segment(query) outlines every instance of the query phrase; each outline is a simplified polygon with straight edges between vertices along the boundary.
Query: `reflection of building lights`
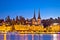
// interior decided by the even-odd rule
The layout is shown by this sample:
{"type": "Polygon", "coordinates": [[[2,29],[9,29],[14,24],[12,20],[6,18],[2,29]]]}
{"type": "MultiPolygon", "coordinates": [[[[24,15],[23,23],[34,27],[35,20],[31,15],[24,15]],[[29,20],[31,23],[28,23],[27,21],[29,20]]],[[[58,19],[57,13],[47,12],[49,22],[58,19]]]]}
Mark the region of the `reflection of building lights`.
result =
{"type": "Polygon", "coordinates": [[[57,34],[53,34],[53,40],[57,40],[57,34]]]}

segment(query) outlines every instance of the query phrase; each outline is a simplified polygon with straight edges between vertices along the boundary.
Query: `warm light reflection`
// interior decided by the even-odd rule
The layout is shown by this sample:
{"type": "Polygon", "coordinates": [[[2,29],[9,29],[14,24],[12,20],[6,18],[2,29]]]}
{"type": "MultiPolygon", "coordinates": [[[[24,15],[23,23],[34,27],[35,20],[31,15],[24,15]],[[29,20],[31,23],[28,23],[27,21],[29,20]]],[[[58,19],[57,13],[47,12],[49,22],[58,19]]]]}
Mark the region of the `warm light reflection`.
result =
{"type": "Polygon", "coordinates": [[[6,39],[7,40],[49,40],[47,39],[52,40],[60,40],[60,34],[24,34],[14,33],[10,33],[6,34],[6,38],[2,32],[0,35],[0,40],[4,40],[4,36],[6,39]]]}

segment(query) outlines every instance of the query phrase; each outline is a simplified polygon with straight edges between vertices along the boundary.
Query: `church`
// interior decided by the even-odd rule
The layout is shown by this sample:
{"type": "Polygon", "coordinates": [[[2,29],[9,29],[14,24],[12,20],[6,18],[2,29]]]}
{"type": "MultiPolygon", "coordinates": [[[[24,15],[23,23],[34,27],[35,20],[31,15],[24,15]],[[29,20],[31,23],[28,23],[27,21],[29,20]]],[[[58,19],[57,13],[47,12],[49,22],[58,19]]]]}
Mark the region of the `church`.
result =
{"type": "Polygon", "coordinates": [[[26,22],[26,24],[34,25],[39,26],[37,25],[41,25],[41,19],[40,14],[40,10],[39,8],[38,14],[38,18],[36,20],[35,9],[34,11],[34,15],[32,19],[30,20],[27,19],[26,22]]]}

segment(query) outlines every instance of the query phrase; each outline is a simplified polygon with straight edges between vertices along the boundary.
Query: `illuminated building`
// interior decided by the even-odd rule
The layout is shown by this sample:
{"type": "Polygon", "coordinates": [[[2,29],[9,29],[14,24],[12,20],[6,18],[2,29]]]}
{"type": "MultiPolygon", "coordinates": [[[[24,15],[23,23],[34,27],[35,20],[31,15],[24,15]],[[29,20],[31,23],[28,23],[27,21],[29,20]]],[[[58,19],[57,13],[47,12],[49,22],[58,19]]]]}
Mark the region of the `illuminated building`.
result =
{"type": "MultiPolygon", "coordinates": [[[[19,36],[21,34],[23,35],[23,34],[33,34],[32,37],[34,37],[34,34],[52,34],[53,33],[54,34],[54,33],[59,33],[60,32],[60,26],[59,23],[57,25],[53,25],[53,22],[52,25],[49,25],[48,26],[44,28],[44,26],[41,20],[41,17],[40,17],[40,9],[38,13],[38,18],[36,19],[36,16],[35,16],[35,10],[34,10],[34,15],[32,19],[29,20],[29,19],[25,20],[24,17],[21,16],[19,17],[18,16],[16,17],[17,18],[12,20],[12,19],[11,20],[9,16],[6,18],[5,22],[4,20],[2,20],[0,21],[0,33],[4,33],[4,40],[6,40],[6,34],[10,35],[8,33],[12,33],[14,36],[16,32],[18,33],[16,35],[18,34],[19,36]],[[19,18],[21,18],[19,19],[19,18]]],[[[23,38],[20,39],[25,40],[23,38]]],[[[16,40],[18,39],[18,36],[16,40]]],[[[49,21],[48,19],[47,21],[49,21]]],[[[45,22],[45,21],[44,21],[45,22]]],[[[56,23],[55,23],[56,24],[56,23]]],[[[23,37],[23,36],[22,36],[23,37]]],[[[26,38],[27,39],[27,38],[26,38]]],[[[33,39],[32,39],[33,40],[33,39]]]]}

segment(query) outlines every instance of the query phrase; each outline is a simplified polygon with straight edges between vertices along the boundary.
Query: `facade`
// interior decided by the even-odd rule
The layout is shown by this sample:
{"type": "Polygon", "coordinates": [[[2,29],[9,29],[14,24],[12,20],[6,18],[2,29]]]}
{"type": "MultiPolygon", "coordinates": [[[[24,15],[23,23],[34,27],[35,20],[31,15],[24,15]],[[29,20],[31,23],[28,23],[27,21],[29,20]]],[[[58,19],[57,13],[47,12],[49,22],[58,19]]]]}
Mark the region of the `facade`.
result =
{"type": "Polygon", "coordinates": [[[41,25],[41,20],[40,13],[40,9],[38,13],[38,18],[36,20],[35,11],[34,12],[34,16],[32,20],[32,24],[39,25],[41,25]]]}
{"type": "Polygon", "coordinates": [[[52,24],[56,24],[56,20],[55,23],[52,23],[50,22],[54,22],[53,21],[52,17],[50,20],[52,21],[49,22],[49,20],[45,21],[42,22],[40,15],[40,10],[39,8],[38,14],[38,18],[36,20],[35,9],[34,11],[34,15],[32,19],[25,19],[25,18],[21,16],[19,18],[17,15],[16,19],[10,19],[9,15],[5,20],[6,21],[2,20],[0,22],[0,31],[3,32],[10,32],[15,31],[23,33],[55,33],[58,32],[56,33],[60,32],[60,26],[58,22],[58,25],[54,25],[52,24]],[[44,22],[46,26],[47,23],[49,25],[45,27],[44,28],[44,24],[43,26],[44,22]],[[51,24],[50,26],[49,23],[51,24]],[[56,28],[57,28],[57,29],[56,30],[56,28]]]}
{"type": "MultiPolygon", "coordinates": [[[[60,38],[56,38],[57,36],[56,37],[53,34],[56,34],[56,35],[60,33],[60,26],[59,23],[57,25],[53,25],[54,23],[52,23],[53,22],[53,19],[50,19],[50,20],[46,20],[42,22],[41,17],[40,17],[40,9],[38,13],[38,18],[36,19],[36,16],[35,16],[35,10],[34,10],[34,15],[33,18],[29,20],[29,19],[27,19],[25,20],[25,18],[21,16],[19,17],[17,16],[16,19],[10,19],[10,17],[9,16],[5,19],[5,21],[4,20],[0,20],[0,38],[1,40],[49,40],[50,37],[50,40],[55,40],[55,38],[56,38],[56,40],[58,39],[59,40],[60,38]],[[45,25],[48,24],[48,26],[44,27],[44,25],[43,24],[45,24],[45,25]],[[51,23],[52,25],[50,25],[51,23]],[[48,36],[46,37],[46,36],[48,36]],[[49,22],[50,21],[50,22],[49,22]],[[47,34],[48,34],[48,35],[47,34]],[[48,37],[48,38],[47,38],[48,37]]],[[[56,22],[56,20],[55,21],[56,22]]]]}

